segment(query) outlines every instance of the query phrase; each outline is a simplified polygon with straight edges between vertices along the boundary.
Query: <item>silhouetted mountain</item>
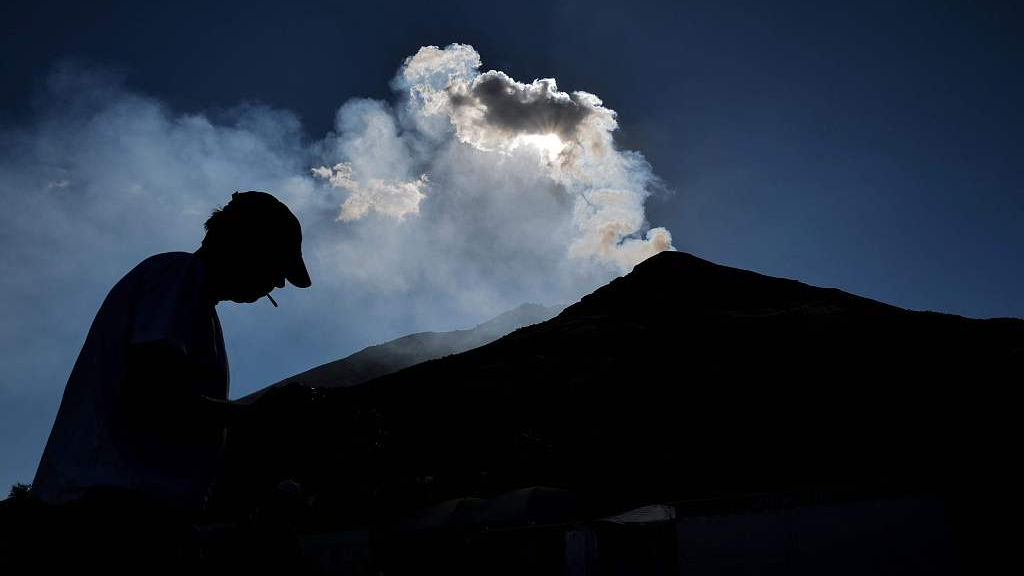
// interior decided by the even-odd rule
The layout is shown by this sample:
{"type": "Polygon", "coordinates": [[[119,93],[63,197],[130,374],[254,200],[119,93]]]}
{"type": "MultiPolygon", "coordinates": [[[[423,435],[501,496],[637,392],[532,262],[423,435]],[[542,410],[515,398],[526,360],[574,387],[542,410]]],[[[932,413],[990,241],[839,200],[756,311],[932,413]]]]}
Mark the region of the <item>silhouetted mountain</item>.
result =
{"type": "Polygon", "coordinates": [[[519,306],[473,328],[446,332],[425,332],[412,334],[378,345],[368,347],[345,358],[316,367],[278,382],[242,398],[243,401],[251,401],[261,396],[267,389],[293,382],[298,382],[305,386],[330,388],[356,385],[425,361],[463,352],[484,345],[520,328],[546,321],[562,311],[563,306],[545,306],[527,303],[519,306]]]}
{"type": "Polygon", "coordinates": [[[327,524],[382,521],[415,507],[467,496],[489,496],[524,486],[544,485],[573,490],[594,510],[621,510],[623,506],[716,495],[843,484],[897,483],[937,491],[959,484],[998,483],[1009,444],[1008,390],[1024,356],[1024,321],[1013,319],[974,320],[945,314],[909,311],[842,292],[712,264],[685,253],[666,252],[653,257],[550,319],[464,353],[426,362],[354,387],[310,390],[287,396],[232,432],[227,470],[217,497],[222,510],[232,510],[257,490],[284,478],[294,478],[318,496],[316,509],[327,524]]]}

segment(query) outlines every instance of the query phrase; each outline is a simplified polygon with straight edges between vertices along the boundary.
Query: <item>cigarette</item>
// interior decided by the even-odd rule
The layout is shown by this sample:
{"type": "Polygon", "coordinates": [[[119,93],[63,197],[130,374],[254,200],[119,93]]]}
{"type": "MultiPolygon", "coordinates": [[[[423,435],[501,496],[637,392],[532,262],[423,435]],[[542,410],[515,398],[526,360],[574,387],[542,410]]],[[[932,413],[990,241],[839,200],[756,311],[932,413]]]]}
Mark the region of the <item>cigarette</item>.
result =
{"type": "Polygon", "coordinates": [[[270,301],[273,305],[274,307],[278,307],[278,305],[276,302],[269,293],[266,296],[270,301]]]}

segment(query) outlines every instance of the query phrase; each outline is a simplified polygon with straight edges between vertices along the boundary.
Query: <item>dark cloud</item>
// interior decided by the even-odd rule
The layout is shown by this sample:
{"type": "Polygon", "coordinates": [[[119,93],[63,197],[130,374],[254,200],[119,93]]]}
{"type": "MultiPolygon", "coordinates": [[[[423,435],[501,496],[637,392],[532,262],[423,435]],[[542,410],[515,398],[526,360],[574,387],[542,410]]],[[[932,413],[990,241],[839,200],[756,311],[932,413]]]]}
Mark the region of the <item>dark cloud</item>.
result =
{"type": "Polygon", "coordinates": [[[524,134],[556,134],[563,140],[574,140],[579,127],[594,111],[592,96],[578,92],[569,93],[559,92],[554,79],[541,79],[529,84],[519,83],[500,71],[489,71],[476,78],[465,94],[454,90],[450,91],[451,102],[455,108],[478,107],[482,113],[480,118],[489,128],[524,134]]]}

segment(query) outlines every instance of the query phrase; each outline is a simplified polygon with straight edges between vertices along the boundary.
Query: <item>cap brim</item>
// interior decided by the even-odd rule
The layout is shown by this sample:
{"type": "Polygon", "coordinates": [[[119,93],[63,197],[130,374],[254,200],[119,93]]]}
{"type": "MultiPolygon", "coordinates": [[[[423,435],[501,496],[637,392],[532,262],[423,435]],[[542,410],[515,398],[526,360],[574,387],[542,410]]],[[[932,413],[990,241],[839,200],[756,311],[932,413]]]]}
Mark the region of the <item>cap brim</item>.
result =
{"type": "Polygon", "coordinates": [[[311,280],[300,252],[292,268],[286,276],[289,283],[299,288],[307,288],[311,286],[311,280]]]}

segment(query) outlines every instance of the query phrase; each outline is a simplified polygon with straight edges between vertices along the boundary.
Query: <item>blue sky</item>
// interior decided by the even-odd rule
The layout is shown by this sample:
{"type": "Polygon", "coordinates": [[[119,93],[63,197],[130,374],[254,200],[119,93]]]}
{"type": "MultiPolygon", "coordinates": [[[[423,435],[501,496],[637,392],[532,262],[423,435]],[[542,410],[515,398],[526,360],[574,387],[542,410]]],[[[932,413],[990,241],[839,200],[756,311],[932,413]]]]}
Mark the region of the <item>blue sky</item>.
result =
{"type": "MultiPolygon", "coordinates": [[[[201,237],[201,218],[236,189],[264,188],[294,198],[308,231],[314,290],[274,293],[283,307],[223,305],[219,308],[231,357],[233,396],[408,331],[468,327],[524,300],[563,300],[616,274],[615,268],[572,269],[550,253],[568,245],[544,231],[572,225],[554,217],[542,194],[499,207],[510,218],[490,240],[484,217],[463,203],[455,218],[439,209],[444,190],[428,189],[423,213],[399,224],[377,214],[351,224],[333,220],[345,194],[308,175],[311,168],[352,157],[358,140],[348,133],[372,118],[400,119],[401,98],[392,81],[405,61],[425,46],[471,45],[487,70],[500,70],[521,83],[554,77],[560,91],[588,91],[617,113],[616,146],[641,153],[660,183],[645,183],[647,223],[670,230],[674,247],[720,263],[838,288],[905,307],[980,317],[1023,316],[1024,222],[1021,8],[1011,3],[571,2],[355,4],[335,2],[247,3],[41,3],[1,7],[0,192],[8,208],[0,235],[8,273],[0,286],[4,375],[0,386],[0,486],[31,480],[70,369],[99,302],[118,277],[151,252],[194,249],[201,237]],[[432,269],[448,270],[442,278],[414,265],[407,242],[426,222],[451,249],[432,269]],[[526,244],[505,245],[502,238],[526,230],[526,244]]],[[[428,163],[432,185],[480,189],[486,157],[470,156],[428,163]]],[[[544,187],[527,172],[523,180],[495,179],[485,185],[503,189],[544,187]]],[[[414,179],[425,164],[417,156],[405,175],[414,179]]]]}

